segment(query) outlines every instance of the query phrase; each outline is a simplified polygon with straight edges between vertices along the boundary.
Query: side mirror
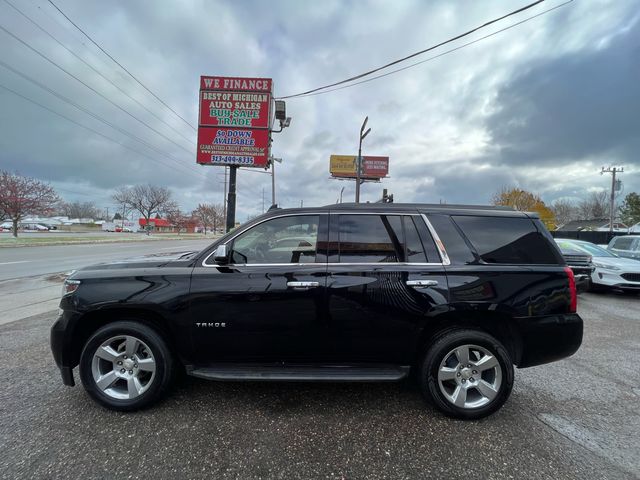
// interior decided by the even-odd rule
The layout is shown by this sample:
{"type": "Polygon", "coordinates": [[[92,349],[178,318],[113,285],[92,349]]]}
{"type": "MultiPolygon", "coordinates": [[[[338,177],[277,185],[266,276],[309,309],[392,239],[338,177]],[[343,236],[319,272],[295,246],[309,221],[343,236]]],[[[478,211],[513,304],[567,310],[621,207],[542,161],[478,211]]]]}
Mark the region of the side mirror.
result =
{"type": "Polygon", "coordinates": [[[228,262],[228,254],[226,246],[226,244],[220,244],[216,249],[214,253],[214,261],[217,263],[223,264],[228,262]]]}

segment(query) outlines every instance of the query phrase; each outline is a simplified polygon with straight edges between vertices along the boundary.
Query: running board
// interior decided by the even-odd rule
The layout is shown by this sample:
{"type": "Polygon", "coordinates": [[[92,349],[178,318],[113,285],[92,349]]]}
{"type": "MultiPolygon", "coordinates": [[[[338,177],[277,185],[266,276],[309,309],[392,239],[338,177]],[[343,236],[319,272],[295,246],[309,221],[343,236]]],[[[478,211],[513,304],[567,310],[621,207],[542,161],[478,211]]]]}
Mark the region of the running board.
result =
{"type": "Polygon", "coordinates": [[[347,365],[323,365],[319,366],[258,364],[216,364],[197,368],[187,366],[187,373],[192,376],[209,380],[228,381],[281,381],[304,382],[394,382],[405,378],[409,373],[410,366],[385,365],[359,366],[347,365]]]}

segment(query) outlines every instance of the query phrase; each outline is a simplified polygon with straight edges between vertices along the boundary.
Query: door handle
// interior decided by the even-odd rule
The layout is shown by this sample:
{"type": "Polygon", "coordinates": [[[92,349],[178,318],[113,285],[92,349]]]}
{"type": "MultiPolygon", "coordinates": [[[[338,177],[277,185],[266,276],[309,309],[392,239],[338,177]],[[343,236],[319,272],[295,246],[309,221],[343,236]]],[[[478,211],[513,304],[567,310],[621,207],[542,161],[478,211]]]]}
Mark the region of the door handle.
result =
{"type": "Polygon", "coordinates": [[[315,288],[320,286],[320,283],[316,281],[290,281],[288,282],[287,283],[287,287],[291,287],[297,290],[307,290],[305,289],[315,288]]]}
{"type": "Polygon", "coordinates": [[[438,281],[432,280],[408,280],[407,282],[406,280],[406,285],[410,286],[414,286],[429,287],[436,286],[438,285],[438,281]]]}

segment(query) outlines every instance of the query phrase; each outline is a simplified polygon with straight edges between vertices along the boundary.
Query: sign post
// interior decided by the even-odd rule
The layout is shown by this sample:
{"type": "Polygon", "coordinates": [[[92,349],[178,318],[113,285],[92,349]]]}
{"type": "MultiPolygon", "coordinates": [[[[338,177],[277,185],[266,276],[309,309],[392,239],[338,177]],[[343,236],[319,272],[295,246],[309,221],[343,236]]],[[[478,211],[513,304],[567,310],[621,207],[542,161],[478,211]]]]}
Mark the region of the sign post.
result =
{"type": "Polygon", "coordinates": [[[368,120],[368,116],[365,118],[360,130],[359,143],[356,171],[356,183],[355,202],[359,204],[360,196],[360,191],[362,163],[362,154],[361,156],[362,148],[362,142],[366,136],[370,133],[371,129],[370,127],[366,132],[364,130],[367,124],[368,120]]]}
{"type": "Polygon", "coordinates": [[[226,226],[228,231],[235,227],[236,188],[238,167],[266,167],[268,163],[270,142],[272,91],[273,83],[270,78],[253,78],[200,76],[198,144],[196,162],[201,165],[230,166],[230,177],[227,201],[227,213],[226,226]]]}

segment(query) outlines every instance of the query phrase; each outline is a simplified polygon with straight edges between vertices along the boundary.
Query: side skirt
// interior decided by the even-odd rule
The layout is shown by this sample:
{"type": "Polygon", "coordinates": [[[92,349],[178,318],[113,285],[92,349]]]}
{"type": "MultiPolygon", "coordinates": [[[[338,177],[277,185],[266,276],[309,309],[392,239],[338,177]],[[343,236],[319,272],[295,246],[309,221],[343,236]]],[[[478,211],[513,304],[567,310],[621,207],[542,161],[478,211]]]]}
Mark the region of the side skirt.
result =
{"type": "Polygon", "coordinates": [[[186,366],[187,374],[196,377],[210,380],[225,381],[279,381],[302,382],[394,382],[399,381],[408,376],[410,370],[410,366],[384,365],[312,365],[260,364],[233,364],[222,363],[198,367],[186,366]]]}

